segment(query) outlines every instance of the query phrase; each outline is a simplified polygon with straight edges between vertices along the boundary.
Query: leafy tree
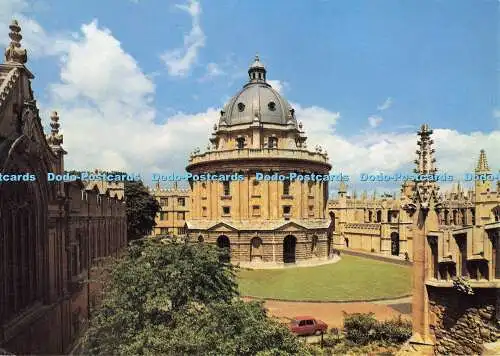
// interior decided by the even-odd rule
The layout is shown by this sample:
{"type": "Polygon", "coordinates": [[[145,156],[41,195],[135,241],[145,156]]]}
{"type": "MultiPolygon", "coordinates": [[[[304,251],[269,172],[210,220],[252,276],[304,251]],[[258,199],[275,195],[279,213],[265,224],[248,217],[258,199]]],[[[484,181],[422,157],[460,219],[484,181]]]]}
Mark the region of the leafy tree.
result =
{"type": "Polygon", "coordinates": [[[101,305],[91,322],[84,341],[85,348],[89,354],[176,355],[180,354],[199,355],[256,355],[262,352],[266,355],[308,354],[306,347],[281,324],[267,317],[262,304],[242,302],[238,297],[234,266],[223,262],[222,252],[214,246],[205,244],[192,244],[168,240],[142,239],[131,244],[128,256],[118,262],[111,273],[111,280],[101,305]]]}
{"type": "Polygon", "coordinates": [[[148,190],[141,181],[126,181],[125,186],[126,212],[127,218],[127,230],[128,240],[135,240],[150,234],[155,224],[155,217],[160,210],[160,206],[157,200],[150,194],[148,190]]]}

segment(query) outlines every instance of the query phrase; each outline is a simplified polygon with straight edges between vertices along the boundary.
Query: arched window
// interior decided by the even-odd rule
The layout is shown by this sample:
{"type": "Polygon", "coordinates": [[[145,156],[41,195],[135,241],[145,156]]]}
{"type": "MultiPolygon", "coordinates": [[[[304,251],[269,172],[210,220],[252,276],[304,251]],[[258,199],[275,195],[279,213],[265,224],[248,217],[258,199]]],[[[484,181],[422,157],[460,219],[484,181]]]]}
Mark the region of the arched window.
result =
{"type": "Polygon", "coordinates": [[[268,138],[268,148],[277,148],[278,142],[278,141],[277,137],[271,136],[269,137],[268,138]]]}
{"type": "Polygon", "coordinates": [[[283,183],[283,195],[290,195],[290,181],[285,180],[283,183]]]}
{"type": "Polygon", "coordinates": [[[237,148],[240,149],[244,149],[245,145],[245,138],[243,137],[239,137],[236,139],[237,143],[237,148]]]}

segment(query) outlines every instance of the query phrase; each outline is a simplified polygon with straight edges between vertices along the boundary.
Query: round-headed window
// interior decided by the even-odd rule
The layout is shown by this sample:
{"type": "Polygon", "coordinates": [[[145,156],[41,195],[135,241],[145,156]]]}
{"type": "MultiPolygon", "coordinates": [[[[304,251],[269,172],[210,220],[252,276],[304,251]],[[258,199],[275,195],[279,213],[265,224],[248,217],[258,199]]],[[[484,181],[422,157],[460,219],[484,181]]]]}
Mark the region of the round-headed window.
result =
{"type": "Polygon", "coordinates": [[[245,106],[244,104],[240,102],[239,104],[238,102],[238,109],[240,112],[244,111],[245,107],[245,106]]]}

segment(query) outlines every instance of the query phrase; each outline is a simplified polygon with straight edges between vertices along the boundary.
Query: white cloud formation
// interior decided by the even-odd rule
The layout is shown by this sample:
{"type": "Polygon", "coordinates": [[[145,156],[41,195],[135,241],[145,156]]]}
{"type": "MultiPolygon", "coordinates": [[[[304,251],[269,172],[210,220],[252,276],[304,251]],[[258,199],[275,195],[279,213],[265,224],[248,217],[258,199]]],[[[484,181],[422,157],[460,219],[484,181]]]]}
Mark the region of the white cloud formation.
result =
{"type": "Polygon", "coordinates": [[[203,77],[200,78],[199,81],[203,82],[214,78],[217,77],[225,75],[226,73],[225,71],[221,69],[220,65],[214,62],[209,62],[206,67],[206,71],[203,77]]]}
{"type": "MultiPolygon", "coordinates": [[[[66,162],[67,169],[113,169],[146,174],[145,181],[149,183],[148,174],[154,172],[182,172],[188,161],[189,154],[197,145],[203,150],[208,140],[212,127],[217,121],[219,113],[217,108],[209,108],[203,112],[191,114],[175,113],[170,115],[160,125],[159,114],[152,102],[155,92],[155,86],[150,76],[144,73],[134,58],[123,50],[120,43],[109,30],[102,28],[94,21],[82,27],[78,36],[64,38],[65,45],[60,47],[61,56],[60,80],[49,87],[50,100],[42,106],[59,111],[67,151],[66,162]]],[[[308,137],[308,146],[312,151],[317,144],[326,148],[335,172],[341,171],[355,177],[362,172],[380,172],[409,171],[413,166],[417,137],[413,129],[402,132],[378,132],[368,131],[356,136],[347,137],[337,133],[336,126],[342,118],[339,113],[315,106],[307,107],[292,103],[308,137]]],[[[434,134],[438,169],[453,174],[473,170],[481,147],[486,150],[491,169],[500,169],[500,156],[495,154],[500,144],[500,131],[467,133],[461,133],[450,129],[436,128],[434,134]]],[[[372,190],[374,186],[365,184],[366,190],[372,190]]],[[[358,191],[363,190],[363,186],[357,185],[358,191]]]]}
{"type": "Polygon", "coordinates": [[[25,13],[29,10],[31,5],[23,0],[0,0],[0,45],[5,48],[10,42],[8,35],[10,25],[12,20],[16,19],[21,27],[21,33],[23,37],[22,42],[22,46],[28,50],[28,60],[45,56],[59,55],[66,50],[69,43],[66,39],[69,35],[65,34],[47,34],[40,24],[33,19],[26,16],[25,13]]]}
{"type": "Polygon", "coordinates": [[[375,128],[380,125],[380,124],[383,120],[384,119],[380,116],[373,115],[373,116],[368,117],[368,120],[370,127],[375,128]]]}
{"type": "Polygon", "coordinates": [[[190,32],[184,36],[184,42],[183,47],[171,50],[164,53],[160,57],[167,67],[168,73],[172,76],[183,76],[187,75],[192,67],[196,62],[199,51],[205,44],[206,37],[201,27],[200,23],[201,7],[199,2],[195,0],[190,0],[187,5],[176,5],[176,8],[186,12],[191,16],[192,22],[192,26],[190,32]]]}
{"type": "Polygon", "coordinates": [[[283,93],[285,90],[289,90],[290,86],[288,82],[279,80],[267,80],[267,81],[278,93],[283,94],[283,93]]]}
{"type": "Polygon", "coordinates": [[[393,99],[390,97],[388,97],[385,101],[385,102],[378,106],[377,105],[377,110],[382,111],[389,109],[392,105],[393,103],[393,99]]]}

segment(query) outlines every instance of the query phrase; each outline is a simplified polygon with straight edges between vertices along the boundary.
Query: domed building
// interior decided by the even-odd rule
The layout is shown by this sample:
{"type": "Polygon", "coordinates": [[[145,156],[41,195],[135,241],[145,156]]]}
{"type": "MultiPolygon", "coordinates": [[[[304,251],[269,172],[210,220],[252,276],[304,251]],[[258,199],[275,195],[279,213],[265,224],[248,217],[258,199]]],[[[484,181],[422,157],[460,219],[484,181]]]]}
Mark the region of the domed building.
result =
{"type": "Polygon", "coordinates": [[[266,69],[257,56],[248,71],[249,80],[237,94],[229,100],[220,113],[219,124],[215,125],[206,151],[202,152],[198,149],[192,153],[186,170],[194,176],[190,181],[192,192],[191,217],[186,223],[189,240],[216,244],[230,250],[231,262],[243,264],[269,264],[296,263],[313,259],[328,259],[333,248],[331,219],[326,214],[328,194],[328,181],[312,181],[293,179],[277,179],[279,174],[285,176],[291,173],[302,174],[328,174],[331,168],[326,151],[318,147],[313,151],[308,150],[302,123],[298,122],[293,108],[266,80],[266,69]],[[199,177],[209,174],[229,178],[221,180],[204,180],[199,177]]]}

